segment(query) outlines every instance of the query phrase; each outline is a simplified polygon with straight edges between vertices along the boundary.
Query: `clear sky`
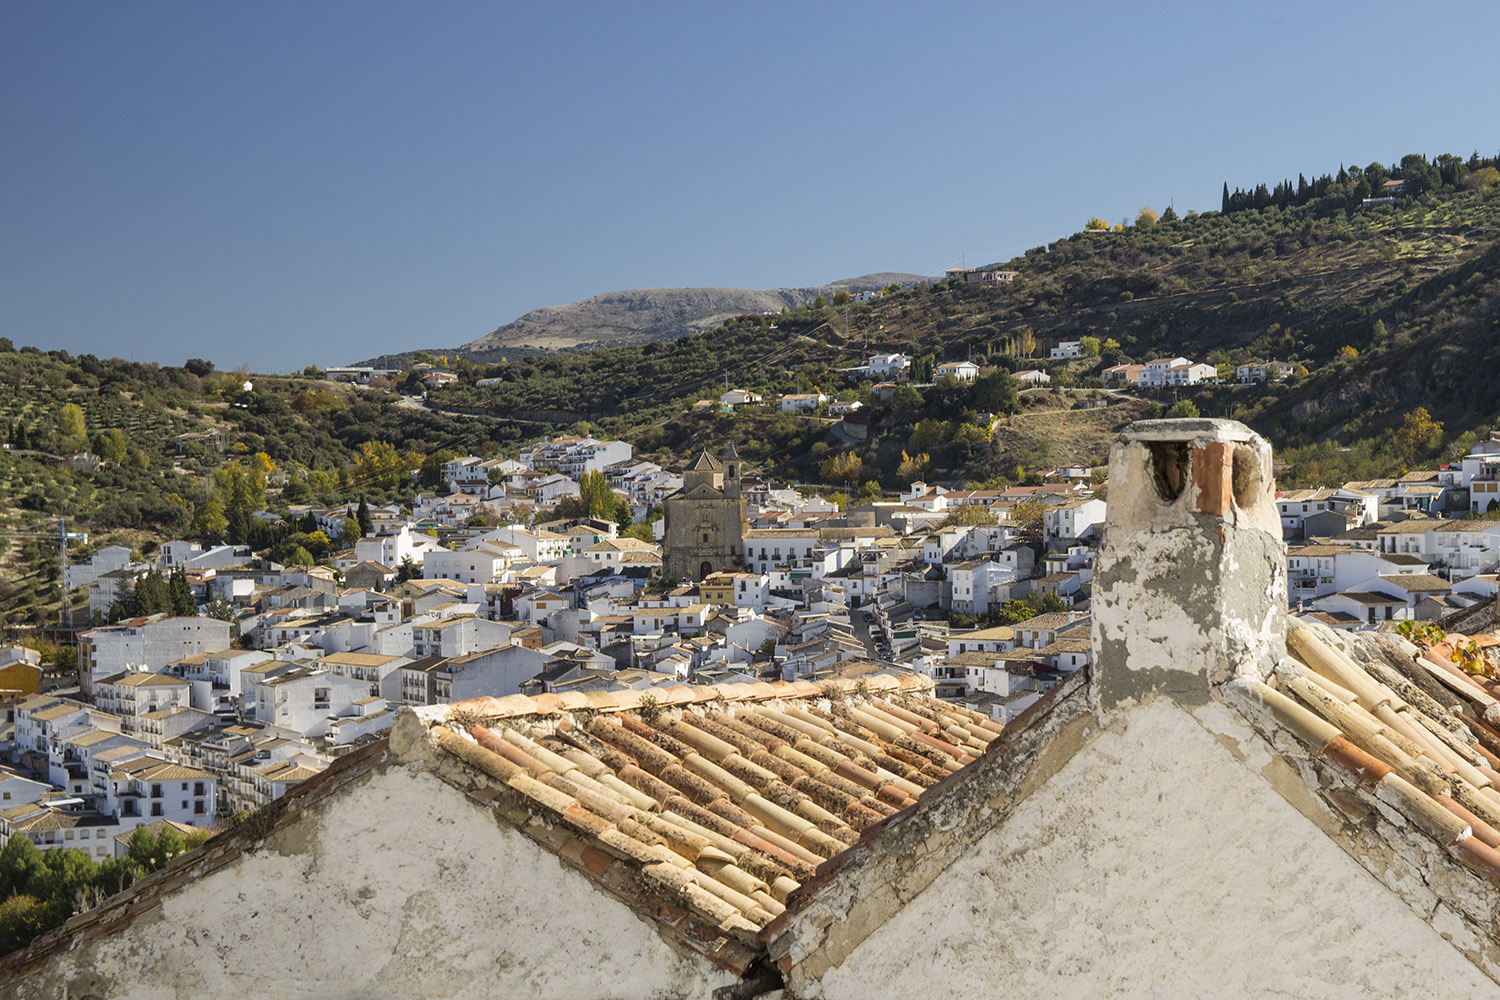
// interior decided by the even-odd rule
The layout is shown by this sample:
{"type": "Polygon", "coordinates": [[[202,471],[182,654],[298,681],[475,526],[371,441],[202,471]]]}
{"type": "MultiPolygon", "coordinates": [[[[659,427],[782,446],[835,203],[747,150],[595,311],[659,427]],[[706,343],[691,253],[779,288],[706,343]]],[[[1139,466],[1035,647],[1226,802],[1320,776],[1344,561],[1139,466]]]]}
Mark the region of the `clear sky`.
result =
{"type": "Polygon", "coordinates": [[[936,274],[953,265],[991,263],[1080,228],[1088,217],[1133,218],[1140,206],[1217,209],[1221,190],[1405,155],[1500,151],[1500,108],[1495,85],[1500,3],[1085,3],[547,2],[43,2],[8,0],[0,5],[0,333],[21,344],[176,364],[194,356],[268,372],[350,362],[387,351],[463,344],[530,310],[625,287],[711,285],[753,288],[816,284],[879,270],[936,274]]]}

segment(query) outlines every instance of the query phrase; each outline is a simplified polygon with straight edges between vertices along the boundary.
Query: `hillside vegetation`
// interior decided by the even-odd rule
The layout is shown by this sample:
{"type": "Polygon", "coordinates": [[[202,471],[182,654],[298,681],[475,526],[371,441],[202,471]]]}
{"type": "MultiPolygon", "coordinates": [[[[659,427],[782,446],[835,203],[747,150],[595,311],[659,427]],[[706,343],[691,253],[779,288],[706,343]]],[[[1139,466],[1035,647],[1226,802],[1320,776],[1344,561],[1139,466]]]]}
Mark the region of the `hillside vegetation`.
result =
{"type": "MultiPolygon", "coordinates": [[[[499,416],[585,420],[618,435],[674,418],[686,400],[712,397],[727,384],[769,393],[848,389],[835,372],[878,351],[902,351],[938,362],[968,358],[1008,369],[1044,366],[1061,386],[1090,384],[1107,365],[1180,354],[1217,365],[1228,376],[1239,362],[1281,360],[1300,366],[1298,377],[1269,387],[1199,386],[1181,396],[1204,414],[1235,416],[1268,436],[1287,460],[1286,482],[1342,468],[1372,476],[1440,459],[1466,434],[1495,424],[1500,401],[1500,187],[1493,159],[1405,158],[1394,170],[1375,164],[1306,182],[1225,194],[1226,211],[1158,216],[1147,208],[1132,226],[1087,229],[1000,265],[1019,273],[1014,283],[992,286],[950,282],[889,294],[873,302],[790,309],[777,316],[744,316],[677,341],[569,356],[532,356],[486,373],[506,380],[497,389],[444,391],[443,401],[499,416]],[[1405,174],[1412,187],[1391,205],[1361,207],[1366,191],[1405,174]],[[1046,362],[1048,348],[1066,339],[1097,345],[1098,355],[1082,361],[1046,362]],[[1397,434],[1419,408],[1446,433],[1397,434]]],[[[864,419],[887,431],[882,415],[875,407],[864,419]]]]}

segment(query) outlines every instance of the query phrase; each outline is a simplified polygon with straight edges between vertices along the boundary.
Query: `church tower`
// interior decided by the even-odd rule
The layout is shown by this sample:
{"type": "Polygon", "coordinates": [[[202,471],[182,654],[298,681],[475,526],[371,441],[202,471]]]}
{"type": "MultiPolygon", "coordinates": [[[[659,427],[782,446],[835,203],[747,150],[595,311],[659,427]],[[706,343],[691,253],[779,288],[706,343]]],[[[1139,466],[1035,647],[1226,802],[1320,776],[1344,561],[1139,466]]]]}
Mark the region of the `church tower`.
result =
{"type": "Polygon", "coordinates": [[[738,497],[741,491],[742,463],[734,444],[730,443],[724,459],[724,469],[723,486],[727,496],[738,497]]]}
{"type": "Polygon", "coordinates": [[[683,580],[700,580],[714,572],[735,569],[742,554],[746,522],[744,501],[739,492],[743,466],[736,450],[731,445],[722,462],[704,450],[683,473],[683,487],[663,501],[665,519],[663,575],[683,580]]]}

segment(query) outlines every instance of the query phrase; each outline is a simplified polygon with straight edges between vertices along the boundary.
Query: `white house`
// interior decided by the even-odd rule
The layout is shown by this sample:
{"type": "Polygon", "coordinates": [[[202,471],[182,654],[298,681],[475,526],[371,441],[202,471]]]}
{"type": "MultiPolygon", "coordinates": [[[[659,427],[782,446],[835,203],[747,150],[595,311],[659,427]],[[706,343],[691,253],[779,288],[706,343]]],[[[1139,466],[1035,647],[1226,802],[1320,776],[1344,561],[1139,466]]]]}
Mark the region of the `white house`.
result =
{"type": "Polygon", "coordinates": [[[910,368],[912,359],[906,355],[897,353],[873,355],[869,358],[868,367],[872,375],[882,378],[893,378],[899,374],[906,371],[910,368]]]}
{"type": "Polygon", "coordinates": [[[1275,380],[1284,380],[1294,372],[1295,366],[1285,362],[1271,361],[1269,362],[1251,362],[1236,367],[1236,380],[1241,384],[1252,384],[1275,380]]]}
{"type": "Polygon", "coordinates": [[[289,670],[256,683],[253,701],[249,703],[250,717],[267,725],[274,725],[311,738],[323,736],[335,717],[356,714],[353,704],[369,697],[369,685],[362,680],[338,676],[325,670],[294,666],[289,670]]]}
{"type": "Polygon", "coordinates": [[[505,569],[509,561],[507,557],[499,552],[478,546],[457,551],[439,549],[426,552],[422,557],[423,577],[430,579],[451,579],[467,584],[481,584],[491,581],[505,569]]]}
{"type": "Polygon", "coordinates": [[[1044,371],[1032,369],[1027,369],[1013,373],[1013,378],[1017,381],[1033,385],[1044,385],[1050,383],[1051,377],[1044,371]]]}
{"type": "Polygon", "coordinates": [[[1059,540],[1075,540],[1097,535],[1103,525],[1107,508],[1106,501],[1094,498],[1072,500],[1055,506],[1048,507],[1042,512],[1044,542],[1049,543],[1059,540]]]}
{"type": "Polygon", "coordinates": [[[1001,604],[1012,598],[1011,588],[1023,577],[1016,566],[1009,562],[983,558],[946,565],[951,588],[951,610],[961,613],[974,614],[986,614],[994,605],[1001,604]]]}
{"type": "Polygon", "coordinates": [[[829,397],[821,392],[809,394],[795,394],[783,396],[779,403],[779,408],[782,412],[797,413],[812,413],[829,402],[829,397]]]}
{"type": "Polygon", "coordinates": [[[747,405],[760,405],[763,401],[763,395],[752,391],[743,389],[731,389],[721,394],[719,398],[722,405],[733,407],[747,405]]]}
{"type": "Polygon", "coordinates": [[[1158,358],[1147,361],[1140,374],[1139,384],[1143,387],[1158,387],[1167,384],[1169,370],[1176,366],[1190,364],[1188,359],[1180,356],[1158,358]]]}
{"type": "Polygon", "coordinates": [[[980,367],[969,361],[943,363],[935,368],[934,373],[935,378],[952,377],[961,382],[972,382],[977,379],[980,367]]]}
{"type": "Polygon", "coordinates": [[[1308,516],[1333,509],[1333,499],[1337,491],[1329,488],[1278,491],[1275,502],[1284,533],[1295,537],[1302,535],[1303,519],[1308,516]]]}
{"type": "Polygon", "coordinates": [[[1082,346],[1081,341],[1063,341],[1049,351],[1049,357],[1053,359],[1060,359],[1077,358],[1082,356],[1082,346]]]}

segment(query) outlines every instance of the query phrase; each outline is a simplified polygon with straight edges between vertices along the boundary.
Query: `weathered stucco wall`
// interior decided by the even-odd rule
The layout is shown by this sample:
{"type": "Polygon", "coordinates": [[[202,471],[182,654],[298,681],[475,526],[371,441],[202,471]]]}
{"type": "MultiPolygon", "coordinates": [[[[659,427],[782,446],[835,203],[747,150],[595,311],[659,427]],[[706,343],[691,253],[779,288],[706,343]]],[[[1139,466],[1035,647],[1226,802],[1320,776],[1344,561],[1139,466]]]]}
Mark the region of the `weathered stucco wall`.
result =
{"type": "Polygon", "coordinates": [[[385,998],[473,998],[700,997],[734,979],[726,972],[671,948],[643,919],[437,777],[416,768],[393,766],[379,770],[315,806],[268,838],[260,850],[182,888],[117,934],[87,942],[11,988],[22,1000],[91,997],[125,1000],[201,1000],[204,996],[381,1000],[385,998]]]}
{"type": "Polygon", "coordinates": [[[801,996],[826,998],[996,996],[1061,997],[1094,996],[1241,998],[1500,997],[1500,988],[1467,962],[1402,900],[1378,884],[1300,811],[1319,812],[1315,800],[1294,806],[1281,796],[1307,788],[1233,710],[1215,702],[1187,710],[1159,696],[1114,717],[1103,731],[997,828],[818,981],[795,982],[801,996]]]}

